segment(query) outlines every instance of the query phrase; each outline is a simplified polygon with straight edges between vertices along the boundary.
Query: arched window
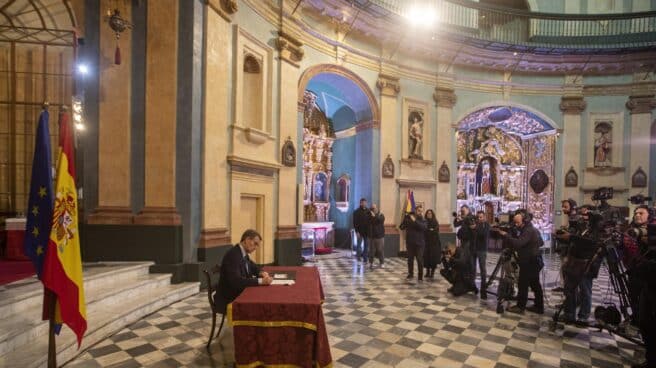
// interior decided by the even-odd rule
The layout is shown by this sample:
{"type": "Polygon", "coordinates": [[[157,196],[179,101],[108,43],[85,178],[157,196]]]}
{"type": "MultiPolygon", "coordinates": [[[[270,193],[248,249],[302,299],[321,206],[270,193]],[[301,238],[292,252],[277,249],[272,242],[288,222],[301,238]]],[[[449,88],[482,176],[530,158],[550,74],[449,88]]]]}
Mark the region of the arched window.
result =
{"type": "Polygon", "coordinates": [[[346,212],[348,210],[348,206],[350,197],[350,179],[348,175],[342,174],[336,182],[335,194],[336,208],[342,212],[346,212]]]}
{"type": "Polygon", "coordinates": [[[243,83],[242,108],[243,126],[263,130],[263,98],[264,84],[262,68],[262,62],[251,54],[246,54],[243,63],[243,83]]]}

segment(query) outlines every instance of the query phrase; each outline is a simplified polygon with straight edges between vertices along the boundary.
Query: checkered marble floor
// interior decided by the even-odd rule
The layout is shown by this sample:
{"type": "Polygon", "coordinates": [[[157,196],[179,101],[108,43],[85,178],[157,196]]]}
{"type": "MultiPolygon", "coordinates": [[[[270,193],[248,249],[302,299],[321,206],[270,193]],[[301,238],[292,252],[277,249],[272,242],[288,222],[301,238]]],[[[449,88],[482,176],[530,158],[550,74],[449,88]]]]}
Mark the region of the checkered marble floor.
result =
{"type": "MultiPolygon", "coordinates": [[[[372,270],[353,259],[349,252],[339,252],[317,257],[315,265],[319,268],[326,295],[324,312],[335,367],[494,367],[498,368],[515,367],[627,367],[642,360],[645,351],[625,339],[592,329],[570,326],[554,330],[549,327],[553,309],[561,297],[549,290],[558,283],[558,258],[547,256],[543,276],[547,299],[547,313],[542,316],[529,313],[523,315],[495,313],[496,300],[492,294],[486,302],[471,294],[456,298],[447,293],[448,283],[440,277],[421,283],[405,281],[406,261],[401,258],[388,258],[384,267],[372,270]]],[[[88,350],[65,366],[70,367],[217,367],[232,366],[234,346],[230,329],[226,329],[219,340],[213,340],[210,354],[205,349],[211,323],[206,293],[201,293],[163,309],[132,325],[88,350]]],[[[604,270],[593,289],[593,307],[611,300],[604,270]]],[[[497,259],[496,254],[488,254],[487,270],[491,274],[497,259]]]]}

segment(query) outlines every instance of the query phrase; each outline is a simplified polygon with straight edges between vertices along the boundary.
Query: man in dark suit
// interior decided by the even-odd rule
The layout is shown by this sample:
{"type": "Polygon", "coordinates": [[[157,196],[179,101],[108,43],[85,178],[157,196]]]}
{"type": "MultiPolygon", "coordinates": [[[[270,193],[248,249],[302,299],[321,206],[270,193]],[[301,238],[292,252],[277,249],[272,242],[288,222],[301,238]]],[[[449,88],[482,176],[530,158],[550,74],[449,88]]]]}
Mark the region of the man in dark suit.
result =
{"type": "Polygon", "coordinates": [[[244,232],[239,243],[229,250],[224,256],[221,265],[220,277],[216,292],[214,295],[214,300],[219,312],[225,313],[227,305],[237,298],[246,287],[262,285],[271,285],[272,279],[268,273],[260,270],[258,266],[251,260],[248,255],[255,251],[262,241],[261,235],[255,230],[249,229],[244,232]]]}

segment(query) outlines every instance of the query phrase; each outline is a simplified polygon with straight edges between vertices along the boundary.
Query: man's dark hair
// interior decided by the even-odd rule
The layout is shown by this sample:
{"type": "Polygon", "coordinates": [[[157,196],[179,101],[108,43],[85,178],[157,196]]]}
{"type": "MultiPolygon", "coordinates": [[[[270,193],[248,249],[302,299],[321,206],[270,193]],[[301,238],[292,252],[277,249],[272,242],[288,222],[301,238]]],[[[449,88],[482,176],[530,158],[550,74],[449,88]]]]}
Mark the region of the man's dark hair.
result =
{"type": "Polygon", "coordinates": [[[577,207],[577,202],[574,200],[570,198],[564,200],[563,201],[562,199],[561,204],[566,202],[569,203],[571,209],[576,209],[577,207]]]}
{"type": "Polygon", "coordinates": [[[243,232],[240,242],[246,241],[244,240],[249,239],[251,239],[256,237],[262,240],[260,233],[255,230],[251,229],[249,229],[243,232]]]}
{"type": "Polygon", "coordinates": [[[485,215],[485,212],[481,210],[480,210],[476,212],[477,216],[479,214],[481,214],[485,215]]]}
{"type": "Polygon", "coordinates": [[[363,198],[360,199],[360,202],[364,202],[362,201],[366,202],[367,200],[367,199],[363,197],[363,198]]]}

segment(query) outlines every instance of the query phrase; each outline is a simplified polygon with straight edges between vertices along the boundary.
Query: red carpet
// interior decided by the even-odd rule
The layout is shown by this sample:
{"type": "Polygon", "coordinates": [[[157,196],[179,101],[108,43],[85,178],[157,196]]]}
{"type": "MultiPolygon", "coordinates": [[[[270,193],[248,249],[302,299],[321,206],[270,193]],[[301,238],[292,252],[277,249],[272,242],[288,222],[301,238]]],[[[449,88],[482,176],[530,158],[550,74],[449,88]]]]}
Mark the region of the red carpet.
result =
{"type": "Polygon", "coordinates": [[[324,247],[326,248],[316,248],[315,250],[315,254],[317,255],[328,254],[332,253],[332,248],[328,247],[324,247]]]}
{"type": "Polygon", "coordinates": [[[0,285],[4,285],[15,281],[33,276],[35,272],[31,261],[16,261],[0,260],[0,285]]]}

